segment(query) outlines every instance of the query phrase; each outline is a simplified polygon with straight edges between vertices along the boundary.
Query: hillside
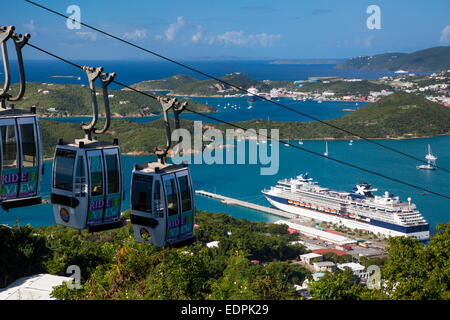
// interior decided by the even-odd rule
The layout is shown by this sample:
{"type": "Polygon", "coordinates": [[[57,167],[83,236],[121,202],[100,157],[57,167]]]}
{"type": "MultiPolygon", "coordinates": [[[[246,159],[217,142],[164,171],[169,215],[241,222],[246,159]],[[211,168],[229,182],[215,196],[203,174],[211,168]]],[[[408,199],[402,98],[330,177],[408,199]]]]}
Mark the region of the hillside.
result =
{"type": "Polygon", "coordinates": [[[380,70],[390,70],[395,71],[400,69],[410,71],[438,71],[450,69],[450,46],[441,46],[422,50],[407,54],[405,53],[387,53],[371,56],[364,56],[352,58],[338,64],[336,67],[342,69],[380,70]]]}
{"type": "MultiPolygon", "coordinates": [[[[138,243],[134,240],[132,224],[128,223],[122,228],[94,233],[58,226],[42,226],[38,228],[16,225],[11,228],[0,224],[0,253],[0,289],[5,288],[18,278],[43,273],[67,276],[67,266],[75,265],[80,268],[80,289],[70,289],[65,285],[55,287],[52,293],[53,298],[64,300],[269,300],[288,300],[301,299],[295,287],[308,279],[311,297],[316,300],[342,300],[382,300],[448,300],[450,296],[448,275],[450,246],[450,224],[440,224],[426,246],[412,238],[398,237],[389,238],[388,259],[373,259],[362,257],[358,260],[365,266],[376,265],[380,267],[384,286],[379,289],[358,285],[352,272],[338,270],[332,273],[328,273],[319,281],[313,281],[310,271],[295,261],[302,254],[308,252],[303,245],[296,243],[299,237],[288,233],[287,225],[269,224],[236,219],[224,213],[196,212],[195,243],[179,248],[156,248],[152,244],[138,243]],[[205,244],[216,240],[219,246],[209,248],[205,244]]],[[[348,261],[353,257],[328,254],[327,258],[348,261]]],[[[123,220],[129,217],[129,210],[122,215],[123,220]]]]}
{"type": "MultiPolygon", "coordinates": [[[[99,140],[112,142],[114,138],[118,138],[123,153],[136,152],[140,152],[148,154],[152,154],[157,146],[164,148],[166,141],[166,134],[163,119],[159,119],[146,123],[139,123],[124,119],[113,119],[109,131],[105,134],[98,137],[99,140]]],[[[71,142],[75,139],[84,138],[84,132],[80,129],[80,124],[62,122],[51,120],[40,119],[40,124],[43,141],[43,150],[45,158],[53,157],[55,147],[59,138],[63,138],[64,142],[71,142]]],[[[181,119],[181,126],[193,132],[193,121],[185,120],[181,119]]],[[[104,124],[100,120],[97,127],[101,128],[104,124]]],[[[173,121],[170,126],[174,128],[173,121]]]]}
{"type": "MultiPolygon", "coordinates": [[[[92,112],[91,100],[89,87],[85,86],[66,84],[38,83],[28,82],[24,97],[21,101],[15,104],[16,108],[28,108],[33,105],[37,106],[37,113],[42,116],[54,117],[65,116],[90,115],[92,112]]],[[[108,90],[110,97],[110,106],[112,114],[116,116],[141,116],[161,113],[161,106],[157,101],[141,94],[130,90],[108,90]]],[[[189,100],[189,108],[199,112],[216,112],[215,108],[201,103],[189,100]]],[[[99,105],[99,114],[104,113],[102,96],[100,94],[97,98],[99,105]]],[[[11,90],[17,90],[17,83],[11,90]]],[[[97,92],[101,93],[101,88],[97,88],[97,92]]]]}
{"type": "MultiPolygon", "coordinates": [[[[212,79],[206,80],[199,80],[183,85],[172,90],[170,94],[176,95],[195,96],[221,96],[229,94],[243,93],[232,87],[231,87],[212,79]]],[[[229,74],[222,77],[220,79],[226,82],[242,88],[247,89],[251,86],[257,87],[261,89],[266,89],[267,87],[262,81],[258,81],[251,78],[241,73],[232,73],[234,74],[229,74]]]]}
{"type": "MultiPolygon", "coordinates": [[[[34,228],[27,226],[10,228],[0,225],[0,249],[5,259],[0,259],[0,289],[8,285],[19,277],[42,273],[66,275],[67,265],[77,265],[81,270],[81,283],[83,287],[78,290],[68,290],[64,285],[54,292],[58,299],[130,299],[134,300],[173,299],[279,299],[283,300],[297,298],[294,285],[302,282],[311,273],[302,266],[289,262],[307,251],[302,245],[290,243],[298,238],[288,233],[287,226],[242,220],[237,220],[225,213],[196,212],[196,223],[199,227],[195,229],[196,240],[193,244],[177,249],[161,249],[145,243],[137,243],[134,239],[131,222],[122,228],[95,233],[90,233],[60,226],[53,226],[34,228]],[[206,242],[219,241],[218,248],[206,248],[206,242]],[[251,260],[263,261],[265,265],[251,264],[251,260]],[[234,283],[233,288],[225,289],[234,283]],[[229,281],[231,275],[234,281],[229,281]]],[[[129,217],[129,210],[122,218],[129,217]]]]}
{"type": "Polygon", "coordinates": [[[198,79],[188,75],[181,74],[175,75],[167,78],[156,80],[151,80],[143,81],[130,86],[136,89],[143,91],[171,91],[179,87],[193,82],[198,81],[198,79]]]}
{"type": "MultiPolygon", "coordinates": [[[[450,134],[450,109],[419,96],[400,92],[396,92],[376,102],[365,106],[356,111],[336,119],[325,121],[368,138],[408,138],[450,134]]],[[[100,138],[103,140],[112,141],[113,137],[117,137],[124,153],[134,152],[153,153],[156,146],[164,147],[166,138],[163,120],[159,119],[148,123],[138,123],[123,119],[113,119],[109,133],[100,138]]],[[[317,122],[303,122],[299,121],[281,122],[262,120],[252,120],[233,123],[246,128],[265,128],[269,129],[274,128],[279,129],[281,139],[322,139],[326,138],[347,139],[354,138],[338,130],[317,122]]],[[[83,133],[78,124],[65,123],[41,119],[40,123],[44,142],[44,157],[52,157],[58,137],[68,141],[83,137],[83,133]]],[[[181,120],[181,126],[193,133],[193,120],[181,120]]],[[[224,130],[231,127],[224,124],[208,123],[206,126],[224,130]]],[[[293,119],[301,117],[293,114],[293,119]]]]}
{"type": "MultiPolygon", "coordinates": [[[[325,121],[329,123],[368,138],[407,138],[431,136],[445,134],[450,134],[450,109],[417,95],[400,92],[392,94],[342,117],[325,121]]],[[[270,129],[274,128],[279,129],[281,139],[320,139],[327,138],[346,139],[355,138],[343,132],[321,123],[315,122],[302,122],[298,121],[286,122],[280,122],[261,120],[234,122],[242,127],[255,129],[264,128],[270,129]]],[[[225,130],[226,126],[221,124],[213,124],[213,126],[221,130],[225,130]]],[[[293,114],[293,118],[300,117],[293,114]]]]}

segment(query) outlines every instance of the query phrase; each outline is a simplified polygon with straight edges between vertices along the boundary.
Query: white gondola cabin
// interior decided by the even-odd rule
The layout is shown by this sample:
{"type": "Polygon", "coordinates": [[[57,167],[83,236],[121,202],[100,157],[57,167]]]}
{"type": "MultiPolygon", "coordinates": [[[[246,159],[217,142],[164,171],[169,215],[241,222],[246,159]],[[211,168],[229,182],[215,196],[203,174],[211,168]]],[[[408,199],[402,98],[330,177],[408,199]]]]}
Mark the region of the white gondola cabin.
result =
{"type": "Polygon", "coordinates": [[[44,167],[42,155],[42,142],[40,131],[38,118],[33,107],[30,113],[24,110],[7,109],[0,111],[0,148],[1,152],[0,161],[1,182],[0,191],[0,200],[3,208],[6,209],[42,203],[39,195],[44,167]]]}
{"type": "Polygon", "coordinates": [[[190,242],[194,239],[193,229],[195,212],[194,197],[190,171],[187,165],[180,165],[162,164],[157,162],[153,162],[141,167],[135,166],[132,174],[131,191],[131,220],[136,240],[151,242],[156,246],[160,247],[168,245],[173,246],[186,244],[190,242]]]}
{"type": "Polygon", "coordinates": [[[3,86],[0,90],[0,178],[0,201],[3,209],[7,210],[12,208],[32,205],[42,203],[39,195],[41,182],[44,168],[42,156],[42,142],[38,119],[35,107],[31,107],[30,111],[15,109],[12,103],[20,101],[24,96],[26,88],[26,81],[22,53],[22,48],[27,44],[30,34],[16,34],[14,26],[0,26],[0,39],[4,76],[3,86]],[[19,89],[15,96],[11,96],[11,79],[7,43],[12,40],[16,50],[19,73],[19,89]]]}
{"type": "Polygon", "coordinates": [[[122,164],[120,146],[112,144],[87,140],[78,140],[73,144],[65,145],[61,143],[57,146],[54,159],[51,200],[53,204],[54,217],[57,224],[79,229],[87,229],[91,232],[114,228],[123,225],[120,219],[122,204],[124,198],[122,164]]]}

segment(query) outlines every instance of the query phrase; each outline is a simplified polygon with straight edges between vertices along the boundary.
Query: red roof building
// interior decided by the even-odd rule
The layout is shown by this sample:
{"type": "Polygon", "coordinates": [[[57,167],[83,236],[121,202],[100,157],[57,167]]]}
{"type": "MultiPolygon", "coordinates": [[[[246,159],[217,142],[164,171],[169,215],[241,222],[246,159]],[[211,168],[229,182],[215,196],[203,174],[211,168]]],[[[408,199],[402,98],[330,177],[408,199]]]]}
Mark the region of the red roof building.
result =
{"type": "Polygon", "coordinates": [[[322,254],[326,252],[331,252],[335,253],[340,256],[347,254],[346,251],[339,250],[330,248],[331,249],[325,248],[323,249],[317,249],[312,251],[313,253],[322,254]]]}

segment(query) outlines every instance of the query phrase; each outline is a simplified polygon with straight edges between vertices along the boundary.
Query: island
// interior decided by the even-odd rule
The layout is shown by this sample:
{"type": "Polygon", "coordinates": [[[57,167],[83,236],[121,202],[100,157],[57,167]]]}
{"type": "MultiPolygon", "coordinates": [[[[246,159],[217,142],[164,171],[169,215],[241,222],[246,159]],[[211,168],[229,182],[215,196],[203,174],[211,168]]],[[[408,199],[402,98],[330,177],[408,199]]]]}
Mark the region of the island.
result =
{"type": "MultiPolygon", "coordinates": [[[[323,121],[330,124],[347,130],[365,138],[380,139],[416,138],[450,134],[450,109],[442,105],[411,93],[397,92],[374,103],[368,104],[353,112],[332,120],[323,121]]],[[[153,154],[156,147],[165,146],[166,136],[163,118],[145,123],[139,123],[124,119],[113,119],[110,131],[101,138],[112,141],[114,137],[118,138],[123,152],[135,154],[153,154]]],[[[232,123],[244,128],[251,128],[257,130],[261,128],[272,129],[279,129],[281,140],[310,139],[356,139],[358,138],[319,122],[304,121],[294,121],[301,116],[292,113],[293,121],[283,122],[259,119],[255,120],[234,122],[232,123]]],[[[52,157],[58,137],[68,141],[83,137],[83,133],[78,124],[47,120],[41,120],[40,124],[44,141],[44,157],[52,157]]],[[[223,131],[231,127],[225,124],[203,122],[204,129],[216,128],[223,131]]],[[[193,133],[194,129],[194,121],[181,118],[181,126],[193,133]]]]}
{"type": "Polygon", "coordinates": [[[408,53],[386,53],[370,56],[363,56],[351,58],[343,62],[337,64],[336,68],[345,69],[375,70],[408,71],[422,72],[427,71],[441,71],[450,69],[450,46],[440,46],[408,53]]]}
{"type": "MultiPolygon", "coordinates": [[[[87,85],[63,84],[31,82],[27,82],[26,92],[22,100],[15,103],[15,108],[22,109],[29,109],[30,106],[35,106],[37,113],[40,117],[50,118],[80,116],[90,116],[92,112],[90,89],[87,85]]],[[[156,100],[129,89],[125,90],[116,90],[108,89],[110,107],[113,117],[132,117],[153,116],[161,113],[161,108],[160,103],[156,100]]],[[[197,112],[217,112],[215,108],[202,103],[182,98],[181,101],[189,101],[189,108],[197,112]]],[[[102,92],[101,88],[97,88],[97,98],[99,105],[99,113],[102,114],[103,106],[102,92]]],[[[18,90],[18,83],[10,88],[13,93],[18,90]]],[[[153,93],[152,96],[162,96],[158,93],[153,93]]]]}

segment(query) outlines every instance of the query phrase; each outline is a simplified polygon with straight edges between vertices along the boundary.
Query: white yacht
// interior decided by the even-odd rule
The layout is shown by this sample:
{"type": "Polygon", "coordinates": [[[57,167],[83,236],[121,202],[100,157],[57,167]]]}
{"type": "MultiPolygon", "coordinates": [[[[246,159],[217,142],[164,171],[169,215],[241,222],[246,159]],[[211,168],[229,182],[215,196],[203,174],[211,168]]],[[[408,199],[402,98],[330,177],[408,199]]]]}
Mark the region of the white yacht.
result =
{"type": "Polygon", "coordinates": [[[437,157],[432,154],[430,145],[428,143],[428,152],[425,158],[429,164],[416,166],[417,169],[431,170],[435,170],[436,168],[436,163],[437,157]]]}

